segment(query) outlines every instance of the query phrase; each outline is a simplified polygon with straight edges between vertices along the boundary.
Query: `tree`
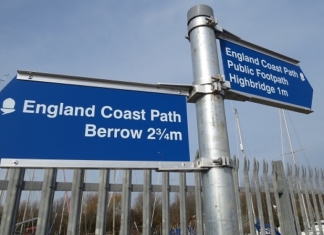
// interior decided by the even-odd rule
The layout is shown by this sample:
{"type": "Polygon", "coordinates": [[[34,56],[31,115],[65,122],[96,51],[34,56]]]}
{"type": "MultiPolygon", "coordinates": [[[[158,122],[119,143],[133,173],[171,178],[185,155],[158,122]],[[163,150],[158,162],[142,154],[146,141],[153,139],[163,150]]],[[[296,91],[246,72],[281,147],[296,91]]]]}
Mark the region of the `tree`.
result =
{"type": "MultiPolygon", "coordinates": [[[[150,218],[151,223],[152,227],[152,233],[157,234],[160,230],[162,222],[162,199],[160,195],[156,193],[152,193],[152,199],[150,203],[151,203],[152,209],[152,214],[150,218]]],[[[131,225],[135,226],[136,223],[136,227],[133,228],[137,231],[142,232],[143,222],[143,193],[140,193],[135,199],[131,211],[131,225]]]]}
{"type": "MultiPolygon", "coordinates": [[[[193,192],[187,192],[186,195],[186,209],[187,223],[187,227],[189,224],[194,228],[196,228],[195,216],[196,214],[196,208],[195,193],[193,192]]],[[[176,194],[173,202],[170,206],[170,219],[171,227],[179,227],[180,223],[180,198],[179,194],[176,194]]]]}

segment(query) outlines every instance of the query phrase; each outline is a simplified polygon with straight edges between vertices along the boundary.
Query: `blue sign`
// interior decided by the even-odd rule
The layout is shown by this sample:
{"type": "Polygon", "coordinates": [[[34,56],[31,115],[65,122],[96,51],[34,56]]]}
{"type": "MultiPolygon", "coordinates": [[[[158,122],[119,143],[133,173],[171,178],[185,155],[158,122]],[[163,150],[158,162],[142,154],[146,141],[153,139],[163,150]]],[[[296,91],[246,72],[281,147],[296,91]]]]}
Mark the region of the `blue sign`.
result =
{"type": "Polygon", "coordinates": [[[189,154],[186,105],[186,96],[180,95],[97,87],[22,80],[14,78],[0,93],[0,159],[15,159],[69,160],[132,161],[190,161],[189,154]]]}
{"type": "Polygon", "coordinates": [[[308,113],[310,112],[312,103],[313,90],[306,77],[298,65],[288,62],[255,50],[250,49],[226,40],[220,39],[221,51],[225,76],[226,80],[230,82],[230,91],[236,91],[247,96],[251,96],[258,102],[272,105],[278,107],[283,107],[297,111],[308,113]]]}

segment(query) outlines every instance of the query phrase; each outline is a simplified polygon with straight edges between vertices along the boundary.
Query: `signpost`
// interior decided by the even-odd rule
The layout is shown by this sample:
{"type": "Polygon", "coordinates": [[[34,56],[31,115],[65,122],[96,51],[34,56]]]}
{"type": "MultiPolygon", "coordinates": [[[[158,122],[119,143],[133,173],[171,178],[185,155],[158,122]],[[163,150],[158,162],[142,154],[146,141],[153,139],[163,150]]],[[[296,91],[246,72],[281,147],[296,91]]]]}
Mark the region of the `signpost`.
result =
{"type": "Polygon", "coordinates": [[[196,103],[199,147],[199,162],[206,162],[205,166],[210,169],[201,173],[202,177],[203,202],[205,219],[204,224],[206,234],[239,234],[239,230],[238,221],[235,200],[234,186],[232,172],[224,106],[224,99],[247,100],[276,107],[284,108],[304,113],[310,113],[313,91],[304,74],[297,65],[298,61],[244,41],[229,32],[218,27],[211,8],[205,5],[196,5],[189,10],[187,15],[188,23],[188,38],[190,42],[192,59],[194,84],[188,101],[196,103]],[[220,40],[220,47],[224,70],[225,80],[221,74],[215,37],[220,40]]]}
{"type": "Polygon", "coordinates": [[[193,74],[194,79],[193,83],[197,87],[196,91],[201,92],[195,102],[197,115],[198,136],[199,144],[199,161],[204,161],[209,162],[208,167],[208,171],[201,172],[203,206],[204,208],[204,222],[205,234],[221,234],[234,235],[239,234],[234,185],[232,171],[232,165],[230,160],[230,154],[223,95],[221,90],[214,91],[214,88],[220,87],[215,81],[216,76],[220,74],[219,62],[218,60],[214,26],[216,25],[212,9],[208,6],[204,5],[198,5],[191,8],[187,13],[188,27],[188,38],[190,42],[193,74]]]}
{"type": "Polygon", "coordinates": [[[240,41],[236,42],[226,39],[220,39],[221,52],[225,76],[225,79],[230,82],[230,88],[229,92],[233,92],[249,98],[255,102],[304,113],[311,113],[313,90],[306,77],[298,65],[298,61],[289,58],[259,47],[251,46],[253,44],[241,45],[240,41]]]}
{"type": "Polygon", "coordinates": [[[185,92],[170,90],[164,90],[152,85],[120,82],[112,82],[101,80],[81,79],[69,78],[65,76],[20,72],[17,78],[12,80],[0,93],[0,127],[1,133],[0,137],[1,149],[0,154],[2,166],[16,166],[51,167],[57,166],[64,167],[100,167],[107,166],[112,167],[115,160],[117,167],[147,167],[161,165],[161,162],[186,162],[190,161],[189,155],[185,92]],[[92,86],[86,86],[90,82],[92,86]]]}
{"type": "Polygon", "coordinates": [[[246,100],[305,113],[311,112],[313,90],[304,74],[298,65],[298,61],[244,41],[235,36],[217,28],[217,22],[210,7],[205,5],[197,5],[188,10],[188,37],[191,49],[194,80],[193,86],[168,85],[154,85],[117,81],[113,81],[31,72],[19,71],[17,77],[8,84],[0,93],[0,151],[1,167],[67,168],[158,168],[165,171],[184,170],[201,170],[204,213],[205,234],[226,234],[233,235],[239,233],[234,186],[224,107],[224,99],[246,100]],[[199,147],[199,159],[190,163],[186,110],[186,98],[196,104],[199,147]],[[219,38],[225,78],[230,85],[225,82],[220,75],[217,47],[215,37],[219,38]]]}

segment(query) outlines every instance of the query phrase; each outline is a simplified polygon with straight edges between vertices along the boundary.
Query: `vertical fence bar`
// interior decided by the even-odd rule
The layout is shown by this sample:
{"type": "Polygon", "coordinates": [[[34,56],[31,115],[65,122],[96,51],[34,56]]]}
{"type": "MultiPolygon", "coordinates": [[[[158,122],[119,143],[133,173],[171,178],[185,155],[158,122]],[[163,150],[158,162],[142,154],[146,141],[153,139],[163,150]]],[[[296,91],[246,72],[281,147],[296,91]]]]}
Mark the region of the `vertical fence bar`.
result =
{"type": "Polygon", "coordinates": [[[300,223],[298,215],[298,213],[295,196],[294,192],[294,188],[292,180],[292,167],[288,165],[287,170],[287,177],[289,189],[292,205],[295,222],[295,223],[297,230],[297,234],[301,234],[300,223]]]}
{"type": "Polygon", "coordinates": [[[309,225],[307,216],[307,212],[305,203],[304,198],[301,191],[302,187],[302,185],[300,181],[299,168],[296,164],[295,167],[295,175],[296,189],[298,197],[298,198],[300,205],[303,222],[304,228],[304,232],[305,230],[306,235],[309,235],[309,225]]]}
{"type": "MultiPolygon", "coordinates": [[[[7,180],[8,174],[10,170],[10,168],[6,168],[6,172],[4,178],[4,180],[7,180]]],[[[5,190],[0,190],[0,205],[2,205],[3,191],[5,190]]]]}
{"type": "Polygon", "coordinates": [[[196,210],[196,218],[197,230],[197,234],[201,234],[202,235],[204,234],[203,223],[203,212],[202,207],[201,188],[201,174],[198,172],[196,172],[195,175],[195,192],[196,210]]]}
{"type": "MultiPolygon", "coordinates": [[[[116,212],[115,214],[116,208],[116,195],[114,191],[113,193],[113,213],[112,218],[113,216],[112,221],[112,235],[116,235],[117,230],[116,229],[116,212]]],[[[117,177],[117,172],[118,172],[115,168],[114,173],[114,179],[113,181],[115,185],[117,177]]]]}
{"type": "Polygon", "coordinates": [[[316,218],[320,234],[321,235],[323,235],[322,227],[321,225],[321,221],[318,208],[318,204],[316,198],[313,185],[313,172],[309,167],[309,184],[311,191],[312,198],[315,211],[316,218]]]}
{"type": "Polygon", "coordinates": [[[308,210],[308,216],[309,222],[311,226],[312,231],[316,234],[316,229],[314,224],[313,209],[310,202],[308,187],[306,181],[306,168],[302,167],[302,188],[304,192],[304,195],[306,199],[306,202],[308,210]]]}
{"type": "Polygon", "coordinates": [[[281,205],[279,197],[279,194],[283,193],[280,190],[280,193],[278,187],[278,183],[276,179],[277,178],[276,174],[277,175],[276,169],[274,165],[274,162],[272,162],[272,177],[273,183],[274,195],[276,203],[276,206],[277,214],[279,222],[280,228],[283,228],[283,218],[281,205]]]}
{"type": "Polygon", "coordinates": [[[273,164],[275,174],[273,175],[275,176],[274,181],[277,187],[278,192],[280,191],[279,201],[278,201],[280,206],[276,208],[279,208],[281,216],[282,222],[280,226],[284,234],[288,234],[295,235],[296,231],[294,222],[294,218],[292,214],[291,203],[289,193],[287,186],[286,177],[285,179],[284,169],[282,161],[274,161],[273,164]]]}
{"type": "Polygon", "coordinates": [[[68,221],[67,235],[74,235],[79,233],[80,221],[80,215],[82,203],[82,198],[84,187],[84,178],[85,170],[83,169],[75,169],[73,178],[71,194],[70,209],[70,211],[68,221]]]}
{"type": "MultiPolygon", "coordinates": [[[[320,170],[321,176],[319,184],[319,186],[320,184],[323,189],[324,187],[324,173],[323,169],[320,170]]],[[[322,208],[322,216],[324,220],[324,208],[322,208]]],[[[322,189],[321,191],[320,189],[321,200],[323,196],[323,194],[322,189]]]]}
{"type": "Polygon", "coordinates": [[[131,197],[131,191],[132,175],[132,171],[130,170],[124,170],[123,180],[122,193],[122,199],[121,218],[121,226],[120,235],[128,235],[130,230],[130,217],[131,197]]]}
{"type": "Polygon", "coordinates": [[[239,161],[235,156],[233,159],[233,177],[234,189],[236,201],[237,209],[237,213],[239,225],[239,233],[242,234],[243,234],[243,229],[242,214],[240,197],[239,180],[239,161]]]}
{"type": "Polygon", "coordinates": [[[54,197],[56,180],[57,174],[57,169],[46,169],[45,171],[43,183],[42,188],[41,200],[39,205],[39,209],[37,222],[37,226],[36,235],[42,235],[50,233],[49,228],[50,223],[54,197]]]}
{"type": "Polygon", "coordinates": [[[322,195],[322,191],[319,183],[319,172],[315,167],[315,179],[317,192],[318,198],[320,204],[321,212],[321,219],[323,219],[324,207],[322,195]]]}
{"type": "Polygon", "coordinates": [[[162,175],[162,234],[165,235],[169,235],[170,231],[170,193],[169,176],[169,172],[163,172],[162,175]]]}
{"type": "Polygon", "coordinates": [[[269,191],[268,173],[268,165],[264,160],[263,163],[263,179],[265,191],[266,199],[267,204],[268,212],[270,227],[271,234],[275,234],[275,227],[273,215],[272,209],[273,209],[271,201],[270,190],[269,191]]]}
{"type": "MultiPolygon", "coordinates": [[[[202,198],[201,176],[201,172],[197,172],[193,175],[195,175],[195,193],[196,211],[196,218],[197,234],[199,234],[203,235],[204,233],[204,228],[203,230],[204,225],[203,220],[202,198]]],[[[195,160],[199,159],[199,152],[198,150],[196,151],[195,160]]]]}
{"type": "Polygon", "coordinates": [[[186,173],[184,172],[180,172],[179,175],[179,187],[180,205],[180,223],[181,235],[187,235],[187,222],[186,203],[187,189],[186,184],[186,173]]]}
{"type": "Polygon", "coordinates": [[[253,235],[255,234],[254,223],[254,218],[253,213],[254,215],[252,204],[252,197],[251,193],[249,176],[248,175],[250,163],[248,159],[244,158],[244,170],[243,168],[244,176],[244,184],[245,188],[246,200],[248,212],[249,224],[250,230],[250,234],[253,235]]]}
{"type": "Polygon", "coordinates": [[[321,170],[321,180],[322,186],[324,189],[324,171],[322,168],[321,170]]]}
{"type": "Polygon", "coordinates": [[[17,213],[22,190],[22,186],[24,177],[25,169],[21,168],[13,168],[10,173],[10,177],[7,189],[7,193],[3,212],[1,221],[0,232],[1,235],[10,235],[14,234],[17,213]]]}
{"type": "Polygon", "coordinates": [[[98,235],[106,235],[106,224],[107,208],[109,192],[109,181],[110,171],[107,169],[101,169],[99,178],[98,195],[97,209],[96,218],[96,225],[95,234],[98,235]]]}
{"type": "Polygon", "coordinates": [[[254,159],[254,166],[253,173],[253,177],[256,193],[257,204],[258,214],[258,218],[260,222],[261,232],[262,234],[265,233],[265,225],[263,212],[261,196],[260,190],[259,175],[258,176],[259,170],[259,162],[254,159]]]}
{"type": "Polygon", "coordinates": [[[145,235],[151,235],[151,230],[152,202],[152,171],[150,170],[144,170],[144,176],[143,195],[143,229],[142,234],[145,235]]]}

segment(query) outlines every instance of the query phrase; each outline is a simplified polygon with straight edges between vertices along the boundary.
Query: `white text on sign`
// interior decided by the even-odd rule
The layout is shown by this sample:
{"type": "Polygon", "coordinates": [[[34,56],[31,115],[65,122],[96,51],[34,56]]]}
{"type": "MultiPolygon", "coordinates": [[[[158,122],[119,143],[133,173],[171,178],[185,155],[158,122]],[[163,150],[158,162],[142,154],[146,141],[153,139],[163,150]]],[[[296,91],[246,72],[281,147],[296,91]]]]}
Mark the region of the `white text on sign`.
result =
{"type": "MultiPolygon", "coordinates": [[[[150,120],[148,121],[174,122],[181,123],[181,115],[174,111],[162,112],[158,110],[154,109],[147,111],[143,109],[139,110],[129,110],[115,109],[111,106],[103,106],[100,110],[100,114],[102,118],[109,119],[117,119],[143,121],[150,120]],[[146,116],[148,112],[150,117],[147,120],[146,116]]],[[[56,118],[59,116],[72,116],[87,117],[91,118],[96,116],[96,106],[92,105],[88,107],[64,105],[64,103],[45,105],[47,104],[38,103],[34,100],[24,100],[23,113],[36,114],[41,114],[45,115],[49,118],[56,118]]]]}

